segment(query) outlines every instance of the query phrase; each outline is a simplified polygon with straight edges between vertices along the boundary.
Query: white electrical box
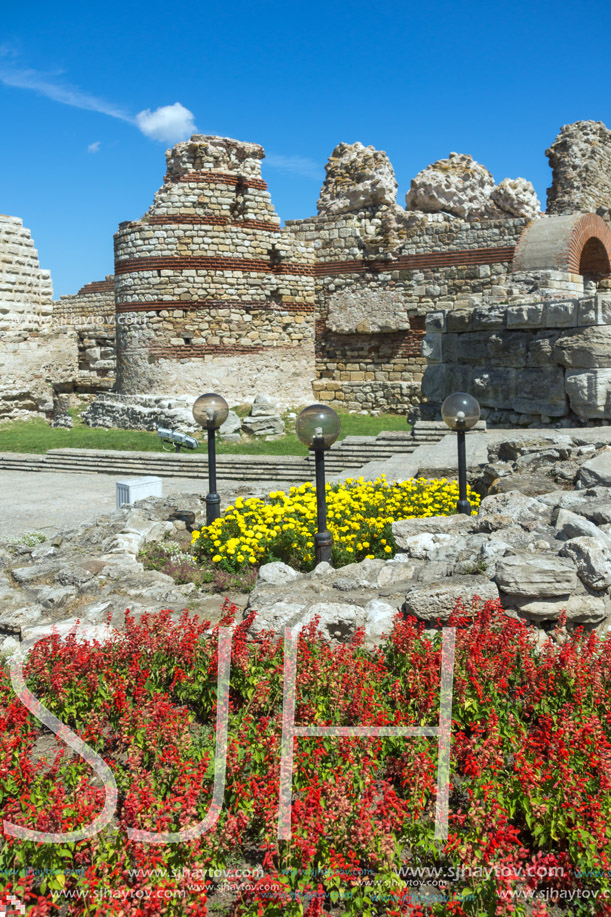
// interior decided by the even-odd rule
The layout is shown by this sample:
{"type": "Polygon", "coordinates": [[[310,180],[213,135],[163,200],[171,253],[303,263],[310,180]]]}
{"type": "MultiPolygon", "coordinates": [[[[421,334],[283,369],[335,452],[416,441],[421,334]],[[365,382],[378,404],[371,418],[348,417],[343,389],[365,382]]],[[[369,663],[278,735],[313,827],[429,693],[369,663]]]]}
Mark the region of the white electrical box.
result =
{"type": "Polygon", "coordinates": [[[162,497],[162,479],[157,476],[147,476],[118,482],[116,482],[116,504],[117,510],[121,505],[128,504],[132,504],[149,496],[162,497]]]}

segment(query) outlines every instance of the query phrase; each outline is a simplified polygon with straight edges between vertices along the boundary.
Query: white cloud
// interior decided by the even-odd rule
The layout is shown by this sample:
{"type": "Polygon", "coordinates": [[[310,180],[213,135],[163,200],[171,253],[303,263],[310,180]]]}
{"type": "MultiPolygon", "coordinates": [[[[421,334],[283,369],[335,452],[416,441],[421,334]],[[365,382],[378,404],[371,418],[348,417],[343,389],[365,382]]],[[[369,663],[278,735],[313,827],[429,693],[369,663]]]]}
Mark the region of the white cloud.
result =
{"type": "Polygon", "coordinates": [[[322,165],[308,158],[297,155],[267,154],[264,163],[271,167],[282,171],[294,173],[310,179],[320,180],[324,177],[324,173],[322,165]]]}
{"type": "MultiPolygon", "coordinates": [[[[185,139],[195,132],[194,115],[178,101],[172,105],[162,106],[154,110],[146,109],[132,117],[119,106],[85,92],[61,79],[61,73],[44,73],[30,68],[19,66],[15,61],[18,53],[9,45],[3,44],[0,48],[0,83],[11,87],[33,91],[55,102],[77,108],[101,113],[134,125],[147,137],[164,142],[173,143],[185,139]]],[[[88,146],[89,152],[98,152],[99,143],[88,146]]]]}
{"type": "Polygon", "coordinates": [[[89,153],[96,153],[100,150],[101,142],[102,141],[96,141],[90,144],[89,144],[87,148],[89,153]]]}
{"type": "Polygon", "coordinates": [[[165,142],[174,143],[185,139],[195,132],[194,116],[190,111],[178,102],[172,105],[162,106],[153,111],[149,109],[142,111],[136,115],[135,122],[142,133],[151,138],[165,142]]]}

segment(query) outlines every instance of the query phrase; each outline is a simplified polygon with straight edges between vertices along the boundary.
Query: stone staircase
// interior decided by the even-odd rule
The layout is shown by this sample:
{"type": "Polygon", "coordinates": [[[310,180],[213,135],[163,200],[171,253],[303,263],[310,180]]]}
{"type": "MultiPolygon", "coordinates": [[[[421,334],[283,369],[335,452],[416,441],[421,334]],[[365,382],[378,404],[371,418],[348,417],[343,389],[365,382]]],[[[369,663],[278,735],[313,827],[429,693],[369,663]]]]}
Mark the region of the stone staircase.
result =
{"type": "MultiPolygon", "coordinates": [[[[131,452],[63,448],[50,450],[44,455],[0,453],[0,470],[30,471],[35,472],[99,473],[125,477],[137,477],[147,475],[178,478],[207,479],[208,473],[207,455],[197,453],[131,452]]],[[[329,477],[347,470],[357,470],[367,463],[413,452],[418,446],[436,442],[448,432],[444,423],[419,422],[413,431],[385,431],[375,436],[348,436],[326,454],[326,469],[329,477]]],[[[314,480],[314,460],[312,454],[306,457],[286,455],[232,455],[220,454],[217,458],[217,478],[221,481],[271,481],[285,483],[301,483],[314,480]]]]}

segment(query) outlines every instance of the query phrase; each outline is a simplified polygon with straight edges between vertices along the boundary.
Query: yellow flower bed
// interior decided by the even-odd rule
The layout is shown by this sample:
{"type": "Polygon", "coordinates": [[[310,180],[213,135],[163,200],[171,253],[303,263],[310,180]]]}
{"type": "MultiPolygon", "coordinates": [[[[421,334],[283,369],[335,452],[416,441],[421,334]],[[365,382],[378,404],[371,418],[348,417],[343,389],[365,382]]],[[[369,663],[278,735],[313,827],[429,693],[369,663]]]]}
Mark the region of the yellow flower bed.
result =
{"type": "MultiPolygon", "coordinates": [[[[192,533],[192,551],[201,560],[210,560],[226,571],[236,571],[247,565],[259,565],[275,560],[281,560],[299,569],[308,570],[314,567],[314,535],[316,531],[316,492],[313,484],[307,483],[286,492],[280,491],[270,492],[268,500],[238,498],[233,506],[229,506],[222,517],[209,526],[192,533]]],[[[338,567],[369,557],[389,557],[396,552],[390,523],[397,520],[455,514],[458,497],[458,485],[456,481],[415,479],[397,483],[387,483],[383,476],[373,482],[350,478],[343,484],[326,485],[326,493],[329,530],[333,537],[333,565],[338,567]]],[[[477,494],[470,492],[469,497],[475,513],[481,500],[477,494]]]]}

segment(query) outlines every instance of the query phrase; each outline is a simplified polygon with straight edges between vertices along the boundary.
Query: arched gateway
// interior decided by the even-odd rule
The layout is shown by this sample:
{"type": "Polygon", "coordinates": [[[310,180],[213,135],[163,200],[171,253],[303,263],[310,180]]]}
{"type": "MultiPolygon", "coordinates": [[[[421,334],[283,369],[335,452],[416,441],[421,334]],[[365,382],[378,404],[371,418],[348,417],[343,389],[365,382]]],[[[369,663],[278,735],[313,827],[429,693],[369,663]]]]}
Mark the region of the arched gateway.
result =
{"type": "Polygon", "coordinates": [[[602,218],[594,214],[570,214],[557,216],[544,216],[528,224],[522,233],[516,246],[513,262],[513,271],[522,272],[544,270],[553,270],[582,275],[590,278],[601,279],[611,274],[611,230],[602,218]]]}

